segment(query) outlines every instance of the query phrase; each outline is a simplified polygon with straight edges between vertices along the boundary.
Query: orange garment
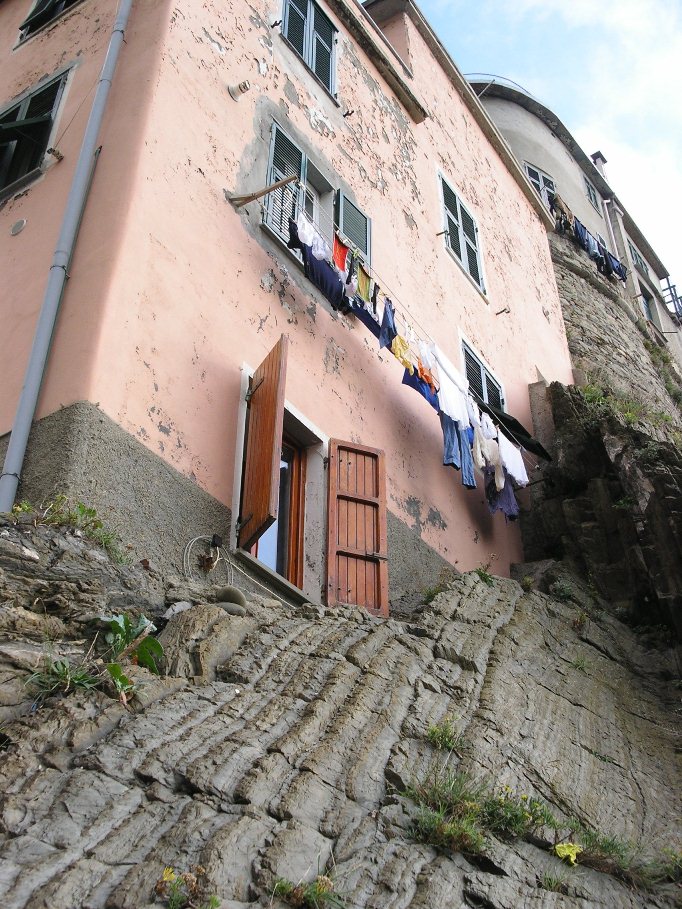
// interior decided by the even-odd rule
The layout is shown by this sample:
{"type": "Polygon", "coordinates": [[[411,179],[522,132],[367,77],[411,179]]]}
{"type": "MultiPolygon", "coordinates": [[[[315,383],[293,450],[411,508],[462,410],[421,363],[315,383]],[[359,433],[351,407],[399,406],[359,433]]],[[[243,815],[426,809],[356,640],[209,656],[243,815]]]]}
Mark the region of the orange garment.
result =
{"type": "Polygon", "coordinates": [[[437,391],[433,377],[429,369],[427,369],[419,358],[417,360],[417,368],[419,377],[428,384],[434,393],[437,391]]]}
{"type": "Polygon", "coordinates": [[[338,235],[335,232],[333,244],[333,260],[341,272],[346,272],[347,256],[350,248],[339,239],[338,235]]]}
{"type": "Polygon", "coordinates": [[[393,339],[390,349],[393,354],[409,372],[410,376],[414,374],[414,367],[412,361],[408,358],[409,346],[404,338],[398,334],[393,339]]]}

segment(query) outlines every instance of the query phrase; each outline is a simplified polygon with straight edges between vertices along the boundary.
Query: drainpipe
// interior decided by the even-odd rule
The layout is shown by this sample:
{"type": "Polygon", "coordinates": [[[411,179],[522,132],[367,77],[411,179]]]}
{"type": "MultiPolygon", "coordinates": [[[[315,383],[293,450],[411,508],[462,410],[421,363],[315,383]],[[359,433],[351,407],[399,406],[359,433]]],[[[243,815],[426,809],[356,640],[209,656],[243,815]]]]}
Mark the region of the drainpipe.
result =
{"type": "Polygon", "coordinates": [[[121,0],[82,143],[63,217],[61,228],[50,269],[46,290],[34,337],[28,364],[0,480],[0,512],[9,512],[13,507],[31,427],[34,418],[55,325],[68,274],[67,269],[72,256],[82,215],[87,199],[97,147],[97,142],[114,73],[121,48],[133,0],[121,0]]]}

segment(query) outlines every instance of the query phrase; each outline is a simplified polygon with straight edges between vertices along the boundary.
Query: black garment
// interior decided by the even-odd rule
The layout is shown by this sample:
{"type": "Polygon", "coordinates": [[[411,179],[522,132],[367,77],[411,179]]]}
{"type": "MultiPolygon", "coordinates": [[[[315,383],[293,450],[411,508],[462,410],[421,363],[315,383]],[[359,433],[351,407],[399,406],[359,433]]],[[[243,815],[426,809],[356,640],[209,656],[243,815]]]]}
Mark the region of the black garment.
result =
{"type": "Polygon", "coordinates": [[[355,300],[351,308],[351,311],[368,329],[377,339],[379,338],[381,327],[378,321],[374,319],[370,312],[361,305],[355,300]]]}
{"type": "Polygon", "coordinates": [[[491,405],[484,402],[476,395],[476,401],[481,409],[489,414],[502,428],[507,429],[513,441],[515,441],[525,449],[548,461],[552,461],[551,457],[539,441],[532,437],[528,431],[512,416],[491,405]]]}
{"type": "Polygon", "coordinates": [[[332,308],[336,310],[340,309],[344,312],[350,311],[350,305],[344,294],[344,284],[333,267],[326,261],[317,259],[312,253],[312,247],[302,243],[299,237],[296,223],[290,218],[289,223],[290,238],[286,246],[292,249],[299,249],[302,254],[305,275],[331,304],[332,308]]]}
{"type": "Polygon", "coordinates": [[[373,311],[376,316],[377,314],[377,309],[378,295],[380,288],[378,284],[374,282],[373,290],[371,300],[373,311]]]}
{"type": "Polygon", "coordinates": [[[502,511],[505,516],[505,520],[512,521],[517,520],[520,510],[514,492],[510,476],[504,468],[505,483],[502,490],[498,492],[495,481],[495,473],[494,468],[488,466],[484,468],[485,484],[485,491],[490,513],[493,514],[498,510],[502,511]]]}

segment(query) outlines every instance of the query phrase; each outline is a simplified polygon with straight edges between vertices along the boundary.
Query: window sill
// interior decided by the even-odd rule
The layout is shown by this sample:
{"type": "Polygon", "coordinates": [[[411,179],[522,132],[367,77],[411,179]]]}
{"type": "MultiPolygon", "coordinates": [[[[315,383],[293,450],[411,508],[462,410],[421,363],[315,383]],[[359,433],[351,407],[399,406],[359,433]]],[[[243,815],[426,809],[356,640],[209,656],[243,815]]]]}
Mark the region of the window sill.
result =
{"type": "Polygon", "coordinates": [[[236,549],[230,554],[260,583],[272,591],[273,596],[278,596],[294,605],[303,605],[311,601],[304,595],[303,591],[269,568],[249,553],[240,549],[236,549]]]}
{"type": "Polygon", "coordinates": [[[445,248],[450,257],[455,261],[463,274],[472,286],[479,294],[486,304],[490,303],[487,293],[472,277],[464,267],[461,261],[453,250],[445,243],[445,248]]]}
{"type": "Polygon", "coordinates": [[[20,36],[12,50],[16,50],[30,42],[33,38],[46,32],[52,26],[59,21],[64,18],[82,4],[86,0],[79,0],[47,22],[24,37],[20,36]]]}
{"type": "Polygon", "coordinates": [[[0,190],[0,203],[4,203],[8,201],[27,186],[43,175],[44,170],[41,166],[30,171],[26,174],[1,189],[0,190]]]}
{"type": "Polygon", "coordinates": [[[280,30],[280,38],[289,49],[295,54],[296,58],[300,61],[317,84],[325,93],[337,108],[341,107],[340,103],[337,99],[336,94],[330,91],[328,87],[324,84],[314,71],[280,30]]]}

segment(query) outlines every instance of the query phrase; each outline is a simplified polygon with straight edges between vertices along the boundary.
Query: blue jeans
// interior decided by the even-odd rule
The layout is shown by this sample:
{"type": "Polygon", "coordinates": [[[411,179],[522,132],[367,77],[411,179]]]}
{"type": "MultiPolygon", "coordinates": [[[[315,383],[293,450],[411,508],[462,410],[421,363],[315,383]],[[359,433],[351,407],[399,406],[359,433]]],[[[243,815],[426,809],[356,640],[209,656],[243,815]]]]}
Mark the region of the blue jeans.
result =
{"type": "Polygon", "coordinates": [[[457,469],[461,469],[462,475],[462,484],[468,488],[476,488],[473,459],[467,430],[462,428],[445,413],[441,411],[440,418],[444,441],[443,465],[452,466],[457,469]]]}

